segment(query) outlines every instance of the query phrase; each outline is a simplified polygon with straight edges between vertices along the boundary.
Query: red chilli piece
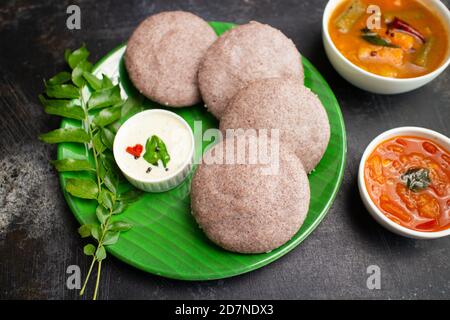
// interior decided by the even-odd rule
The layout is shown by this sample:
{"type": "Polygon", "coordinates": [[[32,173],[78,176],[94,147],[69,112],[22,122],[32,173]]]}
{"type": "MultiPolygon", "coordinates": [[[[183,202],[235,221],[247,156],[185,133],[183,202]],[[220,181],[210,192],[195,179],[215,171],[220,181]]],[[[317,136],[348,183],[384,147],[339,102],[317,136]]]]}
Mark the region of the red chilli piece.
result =
{"type": "Polygon", "coordinates": [[[141,144],[137,144],[133,147],[129,146],[126,148],[126,152],[132,155],[136,158],[139,158],[143,150],[143,146],[141,144]]]}
{"type": "Polygon", "coordinates": [[[426,40],[424,36],[416,29],[406,22],[396,17],[395,17],[391,24],[390,23],[390,27],[398,30],[403,31],[418,38],[425,44],[426,40]]]}

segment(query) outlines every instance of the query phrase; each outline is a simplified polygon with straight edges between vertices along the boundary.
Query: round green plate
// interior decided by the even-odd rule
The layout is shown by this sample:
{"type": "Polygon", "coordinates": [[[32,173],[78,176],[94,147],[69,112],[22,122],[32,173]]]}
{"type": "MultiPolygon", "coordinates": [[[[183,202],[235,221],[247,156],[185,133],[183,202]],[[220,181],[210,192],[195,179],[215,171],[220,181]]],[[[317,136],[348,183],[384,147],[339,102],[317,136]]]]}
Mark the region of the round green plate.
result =
{"type": "MultiPolygon", "coordinates": [[[[305,74],[305,85],[318,95],[327,111],[331,127],[331,137],[326,153],[314,172],[309,175],[311,194],[310,208],[306,219],[300,230],[288,243],[269,253],[248,255],[225,251],[208,240],[196,223],[190,213],[190,176],[183,184],[171,191],[157,194],[145,193],[122,214],[123,219],[131,222],[134,226],[131,230],[121,235],[120,240],[114,245],[108,247],[108,252],[127,263],[145,271],[170,278],[189,280],[205,280],[229,277],[244,273],[261,267],[279,258],[294,248],[314,230],[327,213],[338,191],[343,176],[346,150],[346,138],[343,118],[336,98],[324,79],[308,60],[303,58],[305,74]]],[[[124,94],[142,99],[144,108],[163,107],[140,97],[128,79],[123,63],[122,57],[125,50],[124,44],[107,55],[95,67],[96,72],[119,78],[124,94]]],[[[72,197],[64,191],[67,202],[80,224],[96,222],[95,211],[96,202],[72,197]]],[[[190,108],[170,109],[180,115],[192,126],[195,120],[202,120],[203,130],[213,127],[218,127],[218,123],[201,104],[190,108]]],[[[86,158],[85,148],[72,143],[63,143],[58,145],[58,159],[67,158],[86,158]]],[[[211,25],[219,35],[234,25],[229,23],[211,22],[211,25]]],[[[60,178],[63,191],[67,178],[81,175],[78,173],[61,173],[60,178]]],[[[61,127],[80,126],[80,122],[64,119],[61,127]]],[[[197,147],[196,156],[199,157],[208,143],[197,147]]]]}

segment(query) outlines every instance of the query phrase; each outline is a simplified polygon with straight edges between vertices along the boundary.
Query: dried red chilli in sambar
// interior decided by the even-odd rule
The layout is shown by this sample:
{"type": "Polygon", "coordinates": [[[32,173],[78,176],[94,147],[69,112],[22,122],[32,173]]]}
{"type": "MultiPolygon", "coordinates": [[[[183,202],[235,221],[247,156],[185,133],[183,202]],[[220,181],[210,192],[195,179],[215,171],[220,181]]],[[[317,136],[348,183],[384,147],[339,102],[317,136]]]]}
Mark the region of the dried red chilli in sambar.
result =
{"type": "Polygon", "coordinates": [[[395,17],[391,24],[390,23],[389,27],[392,28],[402,31],[418,38],[423,42],[421,43],[425,43],[426,41],[425,37],[417,30],[409,24],[406,22],[402,20],[397,17],[395,17]]]}

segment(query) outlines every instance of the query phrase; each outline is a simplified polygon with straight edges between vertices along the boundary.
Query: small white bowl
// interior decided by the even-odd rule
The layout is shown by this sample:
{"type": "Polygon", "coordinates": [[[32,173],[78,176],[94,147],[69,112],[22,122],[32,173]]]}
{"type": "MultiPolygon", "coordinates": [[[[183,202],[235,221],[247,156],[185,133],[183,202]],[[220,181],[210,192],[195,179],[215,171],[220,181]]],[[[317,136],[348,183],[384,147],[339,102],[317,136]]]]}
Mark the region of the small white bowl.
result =
{"type": "MultiPolygon", "coordinates": [[[[139,113],[133,116],[123,123],[116,134],[114,142],[113,151],[115,160],[122,173],[133,186],[147,192],[163,192],[174,188],[182,183],[192,169],[194,158],[195,141],[193,133],[189,125],[183,118],[172,112],[161,109],[151,109],[139,113]],[[126,164],[124,157],[125,147],[128,136],[135,134],[139,123],[148,123],[149,117],[157,117],[159,116],[168,117],[180,126],[177,128],[186,132],[189,136],[190,145],[189,150],[183,158],[177,169],[166,176],[162,177],[150,177],[140,176],[132,172],[126,164]]],[[[145,141],[149,138],[150,134],[157,134],[152,131],[151,125],[147,125],[145,130],[146,134],[135,138],[136,140],[141,139],[144,149],[141,156],[145,153],[145,141]]]]}
{"type": "Polygon", "coordinates": [[[372,201],[366,187],[364,175],[364,168],[366,160],[377,146],[384,141],[399,136],[415,136],[429,139],[448,150],[450,150],[450,138],[437,132],[427,129],[419,127],[399,127],[386,131],[375,138],[367,147],[364,152],[360,162],[358,174],[358,184],[360,195],[365,206],[375,220],[387,229],[395,233],[406,237],[418,239],[433,239],[448,236],[450,235],[450,228],[445,230],[433,232],[423,232],[410,229],[402,226],[394,222],[385,215],[372,201]]]}
{"type": "MultiPolygon", "coordinates": [[[[350,61],[337,49],[330,36],[328,28],[330,17],[339,4],[344,0],[330,0],[327,5],[323,14],[322,29],[322,38],[326,53],[332,65],[341,76],[354,85],[364,90],[375,93],[382,94],[398,94],[414,90],[430,82],[444,71],[450,63],[450,47],[448,50],[446,59],[441,66],[432,72],[425,75],[413,78],[400,79],[385,77],[371,73],[357,66],[350,61]]],[[[450,42],[450,12],[444,4],[438,0],[429,0],[425,3],[429,8],[439,15],[447,30],[447,34],[450,42]]]]}

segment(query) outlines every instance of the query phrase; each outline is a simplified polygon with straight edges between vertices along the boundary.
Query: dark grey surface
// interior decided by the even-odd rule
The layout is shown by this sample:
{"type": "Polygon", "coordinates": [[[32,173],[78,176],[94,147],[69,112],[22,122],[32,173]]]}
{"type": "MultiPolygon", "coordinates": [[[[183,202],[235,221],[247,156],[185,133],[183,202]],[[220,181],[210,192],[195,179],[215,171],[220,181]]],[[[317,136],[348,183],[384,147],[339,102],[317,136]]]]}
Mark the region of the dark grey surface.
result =
{"type": "Polygon", "coordinates": [[[346,123],[348,139],[347,167],[341,190],[328,215],[316,230],[297,248],[281,259],[259,270],[235,278],[206,282],[186,282],[170,280],[144,273],[111,257],[105,262],[99,299],[131,298],[146,299],[186,298],[190,299],[335,298],[357,299],[362,298],[410,299],[450,297],[450,238],[431,241],[416,241],[393,235],[375,223],[363,207],[356,186],[357,169],[363,150],[373,137],[385,130],[404,125],[424,126],[450,136],[450,73],[449,69],[430,85],[411,93],[395,96],[383,96],[366,93],[350,85],[335,72],[326,58],[321,42],[321,17],[326,1],[263,1],[259,0],[237,1],[75,1],[82,9],[82,31],[71,31],[65,28],[67,1],[2,1],[0,8],[0,133],[0,227],[0,262],[0,298],[78,298],[77,292],[66,289],[66,267],[73,264],[80,265],[84,275],[89,263],[82,253],[82,243],[76,232],[78,226],[63,198],[56,173],[47,161],[55,156],[55,148],[39,143],[36,138],[38,134],[57,127],[59,120],[44,114],[36,96],[43,90],[43,80],[64,68],[63,54],[64,48],[76,48],[84,41],[93,54],[94,61],[127,39],[138,22],[146,16],[159,11],[179,9],[192,11],[206,19],[243,23],[253,19],[274,25],[292,38],[302,53],[313,62],[329,83],[340,102],[346,123]],[[374,264],[381,268],[381,290],[368,290],[366,286],[366,267],[374,264]]]}

